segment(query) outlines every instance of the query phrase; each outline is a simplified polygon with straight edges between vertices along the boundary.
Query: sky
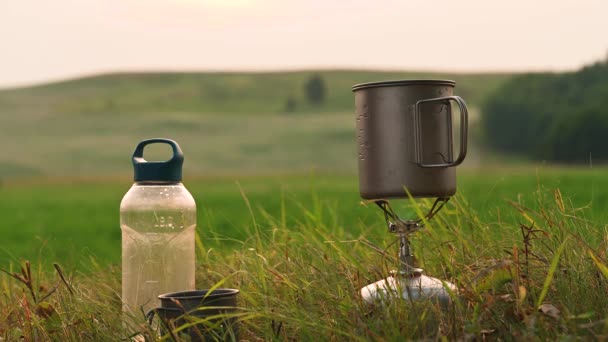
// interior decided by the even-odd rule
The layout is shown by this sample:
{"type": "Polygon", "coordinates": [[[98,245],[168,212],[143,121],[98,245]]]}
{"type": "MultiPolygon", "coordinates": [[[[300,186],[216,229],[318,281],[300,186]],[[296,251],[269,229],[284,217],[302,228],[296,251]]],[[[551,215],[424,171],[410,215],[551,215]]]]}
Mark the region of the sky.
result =
{"type": "Polygon", "coordinates": [[[429,70],[463,72],[506,71],[552,71],[571,70],[608,57],[608,0],[513,0],[505,1],[483,0],[160,0],[0,0],[0,87],[20,86],[107,72],[132,71],[231,71],[285,70],[323,68],[353,68],[399,70],[429,70]]]}

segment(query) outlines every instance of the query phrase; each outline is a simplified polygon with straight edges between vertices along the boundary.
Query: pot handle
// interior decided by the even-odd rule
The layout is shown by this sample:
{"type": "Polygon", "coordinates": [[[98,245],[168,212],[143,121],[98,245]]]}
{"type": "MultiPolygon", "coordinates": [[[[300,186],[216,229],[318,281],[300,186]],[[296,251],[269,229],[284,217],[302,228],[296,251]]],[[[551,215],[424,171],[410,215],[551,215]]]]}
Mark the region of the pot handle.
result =
{"type": "MultiPolygon", "coordinates": [[[[415,107],[414,119],[415,135],[414,143],[415,141],[415,161],[418,166],[425,168],[438,168],[453,167],[461,164],[466,157],[467,149],[468,119],[468,110],[465,102],[460,96],[447,96],[449,97],[444,97],[420,100],[416,102],[415,107]],[[455,161],[450,161],[446,163],[432,164],[425,164],[422,160],[422,145],[420,108],[420,104],[440,102],[449,105],[451,100],[457,103],[460,111],[461,122],[460,133],[460,151],[458,157],[455,161]]],[[[451,147],[452,141],[450,141],[450,149],[451,147]]],[[[451,123],[449,127],[451,131],[451,123]]]]}
{"type": "Polygon", "coordinates": [[[159,320],[160,319],[162,323],[166,325],[164,320],[162,316],[157,312],[164,311],[174,311],[183,312],[182,310],[173,308],[156,307],[152,309],[146,313],[145,318],[148,323],[148,324],[152,324],[155,315],[159,316],[159,320]]]}

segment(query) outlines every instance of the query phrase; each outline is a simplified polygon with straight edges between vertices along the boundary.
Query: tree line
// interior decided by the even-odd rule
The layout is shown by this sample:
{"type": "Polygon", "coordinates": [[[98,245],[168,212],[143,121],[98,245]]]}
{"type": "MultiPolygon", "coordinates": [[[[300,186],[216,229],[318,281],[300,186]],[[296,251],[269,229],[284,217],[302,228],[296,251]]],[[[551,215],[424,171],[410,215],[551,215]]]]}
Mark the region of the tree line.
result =
{"type": "MultiPolygon", "coordinates": [[[[305,83],[303,88],[306,101],[314,107],[318,107],[323,105],[325,101],[327,92],[325,82],[321,75],[313,74],[308,79],[305,83]]],[[[290,94],[286,99],[284,107],[284,112],[288,113],[296,111],[298,104],[294,96],[290,94]]]]}
{"type": "Polygon", "coordinates": [[[539,73],[516,76],[507,82],[487,98],[482,105],[483,118],[482,123],[485,135],[485,141],[488,146],[503,153],[522,156],[534,160],[542,160],[563,163],[586,163],[590,161],[608,162],[608,68],[608,60],[585,66],[576,72],[560,73],[539,73]]]}

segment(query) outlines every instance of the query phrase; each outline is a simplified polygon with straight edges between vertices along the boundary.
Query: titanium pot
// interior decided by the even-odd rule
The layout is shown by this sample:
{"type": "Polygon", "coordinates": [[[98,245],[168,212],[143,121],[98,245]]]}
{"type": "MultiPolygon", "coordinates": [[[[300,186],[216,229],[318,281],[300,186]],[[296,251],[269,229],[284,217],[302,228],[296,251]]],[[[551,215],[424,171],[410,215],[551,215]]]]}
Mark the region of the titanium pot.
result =
{"type": "Polygon", "coordinates": [[[461,164],[467,153],[467,125],[468,117],[466,104],[462,98],[453,95],[455,82],[448,80],[403,80],[367,83],[353,86],[355,100],[360,196],[365,199],[379,199],[416,197],[448,197],[456,193],[456,179],[455,166],[461,164]],[[458,105],[460,113],[460,136],[459,153],[457,157],[453,157],[452,116],[452,102],[458,105]]]}

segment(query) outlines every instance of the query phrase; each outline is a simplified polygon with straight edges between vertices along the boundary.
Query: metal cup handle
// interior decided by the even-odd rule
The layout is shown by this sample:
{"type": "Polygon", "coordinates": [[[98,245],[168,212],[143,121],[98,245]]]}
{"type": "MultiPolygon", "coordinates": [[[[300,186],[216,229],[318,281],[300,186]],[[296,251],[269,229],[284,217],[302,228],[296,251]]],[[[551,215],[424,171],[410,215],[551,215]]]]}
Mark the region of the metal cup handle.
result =
{"type": "MultiPolygon", "coordinates": [[[[415,107],[414,119],[415,133],[415,149],[415,161],[418,166],[425,168],[440,168],[453,167],[461,164],[466,157],[467,149],[468,119],[468,110],[465,102],[460,96],[447,96],[449,97],[444,97],[420,100],[416,102],[415,107]],[[430,164],[425,164],[422,160],[422,133],[420,113],[420,104],[440,102],[450,105],[450,101],[455,101],[458,105],[460,112],[461,125],[460,130],[460,151],[458,157],[455,161],[449,161],[448,163],[430,164]]],[[[450,150],[452,143],[450,140],[450,150]]]]}
{"type": "Polygon", "coordinates": [[[157,312],[164,311],[176,311],[182,313],[183,313],[183,310],[172,308],[156,307],[147,312],[145,316],[146,320],[148,324],[152,324],[155,315],[159,317],[159,319],[162,323],[162,324],[166,326],[166,323],[162,316],[157,312]]]}
{"type": "Polygon", "coordinates": [[[145,314],[146,322],[147,320],[148,324],[151,324],[155,315],[157,314],[156,311],[161,309],[163,309],[159,307],[157,308],[152,309],[145,314]]]}

